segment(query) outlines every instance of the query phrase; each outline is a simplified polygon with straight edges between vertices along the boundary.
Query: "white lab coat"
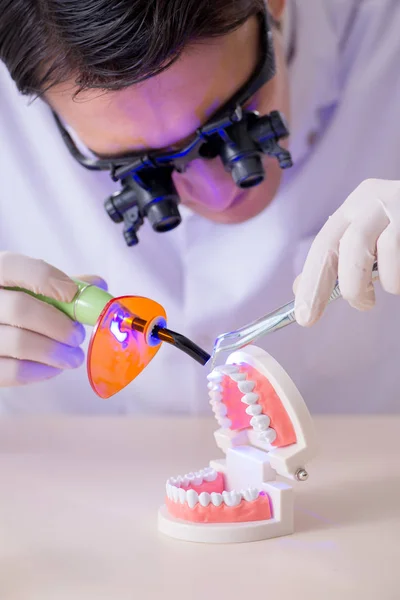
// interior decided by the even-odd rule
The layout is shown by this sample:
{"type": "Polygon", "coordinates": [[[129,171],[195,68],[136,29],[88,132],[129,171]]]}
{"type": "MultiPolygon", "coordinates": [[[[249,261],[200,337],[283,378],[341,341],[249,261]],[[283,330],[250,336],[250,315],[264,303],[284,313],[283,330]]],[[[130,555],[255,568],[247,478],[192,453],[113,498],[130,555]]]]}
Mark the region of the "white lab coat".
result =
{"type": "MultiPolygon", "coordinates": [[[[105,197],[116,189],[107,174],[90,173],[74,162],[65,149],[46,106],[38,101],[27,108],[27,100],[18,95],[4,68],[0,72],[0,247],[45,259],[70,274],[97,273],[105,277],[114,296],[130,293],[154,298],[167,308],[169,327],[182,332],[209,350],[217,333],[238,327],[292,299],[292,281],[300,270],[311,241],[331,213],[361,181],[369,177],[400,179],[400,0],[296,0],[289,3],[290,12],[285,32],[287,51],[294,50],[289,72],[292,89],[292,132],[291,147],[296,166],[285,174],[285,181],[271,206],[254,219],[239,225],[218,225],[182,209],[183,224],[171,233],[154,234],[148,225],[140,231],[140,245],[131,249],[125,247],[120,228],[111,222],[102,208],[105,197]]],[[[378,292],[378,306],[366,315],[349,308],[343,300],[331,305],[321,322],[309,331],[293,325],[257,342],[275,356],[295,380],[312,412],[383,412],[400,410],[400,299],[378,292]]],[[[91,391],[84,368],[66,373],[50,381],[22,388],[0,389],[0,410],[5,413],[74,412],[99,413],[209,413],[205,369],[174,349],[164,344],[153,362],[132,385],[110,400],[101,400],[91,391]]]]}

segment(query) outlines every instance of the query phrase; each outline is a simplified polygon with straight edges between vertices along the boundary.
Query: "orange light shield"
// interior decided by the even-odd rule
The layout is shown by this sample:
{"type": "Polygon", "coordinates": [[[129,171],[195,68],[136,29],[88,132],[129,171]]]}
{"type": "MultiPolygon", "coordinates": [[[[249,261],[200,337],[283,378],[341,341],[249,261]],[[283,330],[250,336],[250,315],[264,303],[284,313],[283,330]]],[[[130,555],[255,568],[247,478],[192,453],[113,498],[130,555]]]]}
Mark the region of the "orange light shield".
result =
{"type": "Polygon", "coordinates": [[[87,366],[89,381],[96,394],[103,398],[108,398],[122,390],[138,376],[149,363],[158,351],[161,344],[157,342],[153,345],[148,343],[146,336],[146,327],[143,333],[131,328],[132,318],[137,317],[148,324],[158,319],[165,322],[166,314],[162,306],[154,301],[143,297],[125,296],[111,300],[103,310],[92,333],[88,351],[87,366]]]}

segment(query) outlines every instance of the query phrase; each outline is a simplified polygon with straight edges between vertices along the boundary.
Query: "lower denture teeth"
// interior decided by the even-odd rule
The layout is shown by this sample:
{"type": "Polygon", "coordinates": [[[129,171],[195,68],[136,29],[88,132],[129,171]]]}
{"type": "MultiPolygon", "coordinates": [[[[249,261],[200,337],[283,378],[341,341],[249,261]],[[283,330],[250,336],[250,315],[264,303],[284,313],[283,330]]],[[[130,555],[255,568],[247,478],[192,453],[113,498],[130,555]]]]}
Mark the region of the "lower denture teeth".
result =
{"type": "Polygon", "coordinates": [[[222,495],[224,501],[227,506],[232,507],[236,506],[241,503],[242,497],[242,496],[240,492],[233,491],[227,492],[229,491],[223,491],[222,495]]]}
{"type": "Polygon", "coordinates": [[[250,425],[255,429],[258,431],[264,431],[268,429],[270,424],[270,418],[266,415],[257,415],[259,416],[254,416],[250,421],[250,425]]]}
{"type": "Polygon", "coordinates": [[[211,497],[211,501],[214,506],[218,507],[222,504],[223,500],[222,494],[214,492],[213,491],[210,495],[211,497]]]}
{"type": "Polygon", "coordinates": [[[239,505],[242,500],[242,494],[239,492],[235,491],[231,491],[231,498],[232,506],[236,506],[239,505]]]}
{"type": "Polygon", "coordinates": [[[200,502],[201,506],[206,507],[208,506],[211,500],[210,494],[206,492],[202,492],[199,496],[199,504],[200,502]]]}
{"type": "Polygon", "coordinates": [[[257,488],[249,488],[245,490],[242,490],[242,494],[245,500],[248,501],[253,501],[257,499],[259,495],[259,492],[257,488]]]}
{"type": "Polygon", "coordinates": [[[197,492],[191,489],[186,492],[186,498],[188,506],[193,509],[198,502],[199,501],[199,497],[197,492]]]}
{"type": "MultiPolygon", "coordinates": [[[[249,502],[257,500],[260,491],[256,488],[249,488],[238,491],[234,490],[230,491],[223,491],[222,493],[212,492],[203,492],[199,493],[192,489],[185,490],[173,484],[179,480],[182,485],[187,485],[189,483],[193,485],[201,485],[202,481],[212,482],[217,478],[218,472],[211,467],[207,467],[199,472],[192,473],[188,473],[185,477],[171,478],[166,482],[166,491],[168,498],[176,503],[187,504],[189,508],[194,509],[198,503],[203,507],[207,507],[211,502],[215,507],[219,507],[224,502],[226,506],[234,508],[239,505],[243,499],[249,502]]],[[[276,434],[274,430],[268,429],[270,431],[276,434]]]]}
{"type": "Polygon", "coordinates": [[[271,444],[276,440],[277,434],[275,430],[269,427],[266,431],[260,432],[258,436],[261,441],[263,441],[267,442],[271,444]]]}
{"type": "Polygon", "coordinates": [[[247,407],[245,412],[249,415],[253,416],[257,416],[261,414],[262,412],[262,408],[260,405],[256,404],[255,404],[247,407]]]}
{"type": "Polygon", "coordinates": [[[226,491],[224,491],[222,492],[223,500],[227,506],[231,506],[230,492],[226,491]]]}

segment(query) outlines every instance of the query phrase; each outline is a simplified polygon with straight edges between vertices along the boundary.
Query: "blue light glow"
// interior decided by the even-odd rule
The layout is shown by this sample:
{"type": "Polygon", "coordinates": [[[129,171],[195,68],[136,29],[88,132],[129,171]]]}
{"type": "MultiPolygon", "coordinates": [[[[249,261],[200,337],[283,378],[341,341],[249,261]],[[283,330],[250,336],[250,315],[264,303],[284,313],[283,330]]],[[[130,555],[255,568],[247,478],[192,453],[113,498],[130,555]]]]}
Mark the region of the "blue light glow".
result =
{"type": "Polygon", "coordinates": [[[127,332],[122,332],[120,329],[120,324],[121,320],[119,319],[114,318],[110,326],[110,330],[118,342],[122,343],[126,341],[128,334],[127,332]]]}

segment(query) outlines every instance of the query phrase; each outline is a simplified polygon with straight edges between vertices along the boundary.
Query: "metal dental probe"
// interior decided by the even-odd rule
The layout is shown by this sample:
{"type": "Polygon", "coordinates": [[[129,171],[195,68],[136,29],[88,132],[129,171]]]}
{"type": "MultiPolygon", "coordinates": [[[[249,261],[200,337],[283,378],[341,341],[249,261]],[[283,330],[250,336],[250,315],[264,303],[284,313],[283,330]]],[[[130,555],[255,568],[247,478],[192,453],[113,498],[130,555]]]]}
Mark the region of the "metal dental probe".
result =
{"type": "MultiPolygon", "coordinates": [[[[294,300],[287,304],[239,329],[219,335],[215,341],[213,351],[211,356],[210,369],[212,371],[216,364],[217,357],[223,352],[237,350],[255,341],[263,336],[276,331],[292,323],[296,322],[294,306],[294,300]]],[[[329,299],[329,303],[342,297],[338,282],[336,285],[329,299]]],[[[378,267],[376,261],[373,266],[372,277],[372,281],[378,280],[378,267]]]]}

